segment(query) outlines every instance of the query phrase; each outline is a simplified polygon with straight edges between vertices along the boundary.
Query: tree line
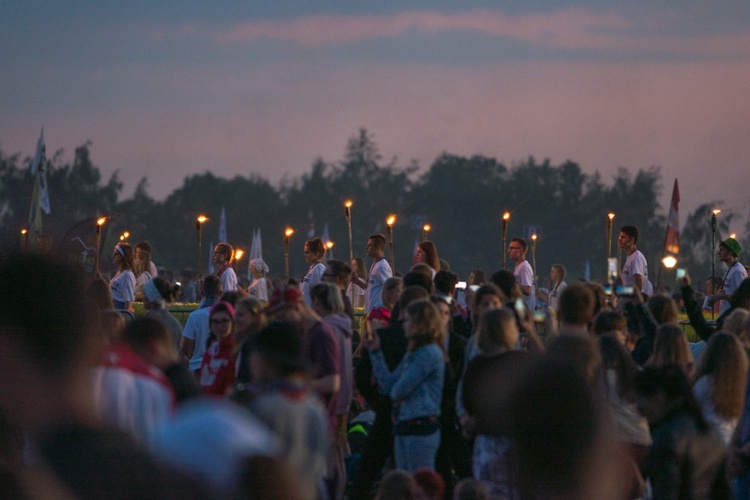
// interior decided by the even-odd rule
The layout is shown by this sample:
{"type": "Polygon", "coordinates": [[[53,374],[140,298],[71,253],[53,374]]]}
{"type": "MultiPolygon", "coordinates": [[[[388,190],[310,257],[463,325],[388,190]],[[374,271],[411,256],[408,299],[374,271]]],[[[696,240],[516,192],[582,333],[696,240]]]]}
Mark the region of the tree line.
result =
{"type": "MultiPolygon", "coordinates": [[[[396,269],[404,273],[411,264],[415,245],[422,237],[422,224],[431,225],[429,237],[436,245],[439,253],[463,279],[476,267],[490,273],[500,268],[503,256],[501,218],[509,210],[508,239],[538,234],[535,254],[540,279],[546,276],[552,263],[565,264],[570,280],[583,277],[588,266],[592,280],[605,277],[607,256],[605,223],[608,212],[615,212],[611,256],[617,256],[616,238],[621,225],[636,224],[641,234],[638,246],[649,261],[650,274],[655,273],[664,240],[667,217],[660,200],[667,206],[659,167],[653,166],[634,172],[621,167],[609,183],[598,173],[585,174],[577,163],[569,160],[557,165],[531,157],[508,166],[482,154],[468,157],[443,152],[424,172],[416,162],[401,166],[396,157],[384,160],[371,133],[362,128],[349,139],[342,158],[336,161],[314,160],[309,172],[275,186],[249,169],[248,175],[225,179],[208,172],[189,176],[162,202],[148,195],[148,178],[142,178],[130,198],[122,198],[123,183],[118,172],[105,180],[91,158],[89,143],[76,148],[72,163],[64,163],[62,150],[52,156],[47,177],[53,213],[44,216],[44,230],[57,242],[72,225],[84,218],[107,214],[112,217],[104,255],[108,256],[122,231],[131,232],[130,242],[148,239],[154,248],[153,259],[159,265],[175,271],[198,267],[196,216],[203,213],[212,219],[203,229],[204,266],[210,261],[209,243],[218,241],[219,215],[225,207],[229,244],[248,250],[256,227],[261,229],[264,258],[275,276],[283,275],[283,231],[287,226],[296,229],[290,245],[290,275],[300,277],[307,271],[302,252],[311,212],[317,236],[328,226],[336,258],[348,259],[348,234],[343,204],[351,199],[354,255],[364,257],[364,245],[369,234],[386,231],[385,220],[392,213],[398,217],[393,231],[396,269]]],[[[0,250],[6,254],[18,249],[20,228],[26,226],[33,182],[28,166],[32,159],[5,155],[0,149],[0,250]]],[[[687,267],[692,276],[703,278],[710,273],[710,211],[715,202],[707,202],[687,217],[681,236],[680,267],[687,267]]],[[[720,220],[719,233],[725,235],[729,216],[720,220]]],[[[237,265],[246,271],[247,258],[237,265]]],[[[746,249],[750,241],[740,241],[746,249]]]]}

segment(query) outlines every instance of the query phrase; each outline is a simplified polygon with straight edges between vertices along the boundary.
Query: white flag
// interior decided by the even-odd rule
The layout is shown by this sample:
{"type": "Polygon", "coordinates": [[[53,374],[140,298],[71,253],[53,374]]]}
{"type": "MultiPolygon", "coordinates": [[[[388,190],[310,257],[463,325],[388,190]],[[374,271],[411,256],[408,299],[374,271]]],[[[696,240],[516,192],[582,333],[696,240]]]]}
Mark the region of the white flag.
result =
{"type": "Polygon", "coordinates": [[[220,217],[219,236],[219,242],[228,242],[227,238],[226,215],[225,209],[223,206],[220,217]]]}
{"type": "Polygon", "coordinates": [[[34,161],[31,166],[31,174],[36,176],[35,181],[38,185],[38,198],[36,201],[41,209],[46,214],[51,214],[51,209],[49,199],[46,175],[47,171],[46,147],[45,145],[43,128],[42,128],[37,145],[34,161]]]}

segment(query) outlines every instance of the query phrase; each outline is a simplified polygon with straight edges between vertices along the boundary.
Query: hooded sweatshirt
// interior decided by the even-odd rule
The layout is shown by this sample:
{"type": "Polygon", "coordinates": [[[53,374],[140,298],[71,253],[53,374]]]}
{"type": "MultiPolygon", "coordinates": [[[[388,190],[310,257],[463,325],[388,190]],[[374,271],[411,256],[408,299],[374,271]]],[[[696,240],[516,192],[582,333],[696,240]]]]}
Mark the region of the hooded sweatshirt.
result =
{"type": "Polygon", "coordinates": [[[348,414],[353,394],[353,383],[352,338],[353,333],[352,328],[352,322],[349,316],[343,313],[329,315],[324,317],[323,321],[331,327],[336,334],[340,350],[339,357],[341,364],[340,368],[341,378],[341,384],[338,396],[338,400],[336,412],[337,415],[348,414]]]}

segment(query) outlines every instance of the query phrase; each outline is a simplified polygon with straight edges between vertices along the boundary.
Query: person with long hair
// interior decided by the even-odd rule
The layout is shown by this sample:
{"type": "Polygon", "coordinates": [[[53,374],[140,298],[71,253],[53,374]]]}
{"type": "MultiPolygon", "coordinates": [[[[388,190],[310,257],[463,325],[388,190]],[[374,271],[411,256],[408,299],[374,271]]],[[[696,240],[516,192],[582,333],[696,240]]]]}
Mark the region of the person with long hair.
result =
{"type": "Polygon", "coordinates": [[[133,247],[126,243],[117,244],[112,255],[112,263],[116,266],[118,270],[114,277],[110,281],[110,289],[115,309],[130,310],[135,297],[136,278],[134,272],[135,268],[133,247]]]}
{"type": "Polygon", "coordinates": [[[151,258],[149,252],[141,250],[136,252],[134,257],[136,281],[135,300],[140,301],[144,301],[144,285],[149,281],[155,277],[150,273],[151,263],[151,258]]]}
{"type": "Polygon", "coordinates": [[[311,293],[312,287],[321,282],[326,267],[323,261],[325,253],[325,246],[322,238],[316,237],[305,242],[304,247],[304,256],[305,260],[310,266],[302,281],[302,291],[305,302],[308,306],[312,306],[312,298],[311,293]]]}
{"type": "Polygon", "coordinates": [[[360,280],[356,282],[352,281],[347,285],[346,291],[346,295],[349,299],[352,306],[355,307],[364,307],[365,295],[365,289],[360,286],[359,281],[367,283],[367,270],[363,259],[359,257],[355,257],[351,262],[352,273],[358,277],[360,280]]]}
{"type": "Polygon", "coordinates": [[[143,299],[146,312],[144,316],[156,319],[162,323],[170,333],[176,350],[179,351],[179,346],[182,336],[183,330],[183,326],[175,317],[170,314],[168,309],[169,305],[179,293],[180,289],[180,285],[172,285],[162,278],[157,277],[147,282],[146,282],[143,288],[143,299]]]}
{"type": "Polygon", "coordinates": [[[235,368],[234,349],[236,341],[234,334],[234,309],[228,302],[218,301],[211,308],[209,314],[210,339],[199,370],[198,381],[206,394],[222,396],[231,388],[235,380],[235,368]]]}
{"type": "Polygon", "coordinates": [[[653,352],[646,364],[648,366],[661,367],[669,365],[679,366],[686,373],[690,373],[694,360],[688,343],[685,334],[679,326],[670,323],[666,323],[658,327],[654,344],[653,352]]]}
{"type": "Polygon", "coordinates": [[[418,301],[409,305],[404,314],[404,328],[408,342],[406,355],[394,371],[389,371],[380,346],[380,337],[376,334],[364,340],[372,358],[373,372],[381,393],[389,395],[394,400],[394,451],[397,468],[413,472],[421,467],[435,470],[435,460],[441,436],[439,419],[446,358],[444,347],[445,328],[439,311],[435,305],[427,301],[418,301]]]}
{"type": "Polygon", "coordinates": [[[724,443],[728,445],[743,409],[748,370],[748,361],[747,356],[738,338],[730,333],[718,332],[710,337],[707,346],[696,367],[693,377],[693,392],[699,404],[708,423],[719,432],[724,443]]]}
{"type": "Polygon", "coordinates": [[[431,268],[432,278],[434,278],[435,274],[441,269],[440,262],[435,244],[431,241],[425,240],[417,244],[416,258],[415,259],[417,264],[421,263],[426,264],[431,268]]]}

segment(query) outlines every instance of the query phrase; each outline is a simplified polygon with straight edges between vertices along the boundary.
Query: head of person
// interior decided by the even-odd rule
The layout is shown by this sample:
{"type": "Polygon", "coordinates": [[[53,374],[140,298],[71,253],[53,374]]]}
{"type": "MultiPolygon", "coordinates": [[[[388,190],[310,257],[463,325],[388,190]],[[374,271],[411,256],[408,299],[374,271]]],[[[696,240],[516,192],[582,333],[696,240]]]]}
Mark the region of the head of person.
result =
{"type": "Polygon", "coordinates": [[[412,269],[402,277],[404,288],[411,286],[420,286],[426,290],[430,295],[434,292],[434,285],[431,273],[427,267],[427,272],[412,269]]]}
{"type": "Polygon", "coordinates": [[[445,297],[433,295],[430,298],[430,302],[432,302],[438,309],[440,313],[442,320],[446,327],[446,332],[450,333],[452,330],[452,313],[449,302],[448,302],[445,297]]]}
{"type": "Polygon", "coordinates": [[[335,259],[331,259],[326,262],[327,265],[322,278],[323,281],[335,283],[341,290],[345,289],[351,277],[352,269],[343,261],[335,259]]]}
{"type": "Polygon", "coordinates": [[[431,241],[426,240],[418,243],[417,248],[416,259],[418,263],[423,263],[429,265],[433,270],[438,271],[441,269],[440,262],[435,244],[431,241]]]}
{"type": "Polygon", "coordinates": [[[134,252],[133,247],[127,243],[118,243],[115,247],[112,256],[112,263],[117,267],[119,271],[123,271],[128,270],[134,273],[135,269],[134,252]]]}
{"type": "Polygon", "coordinates": [[[209,326],[211,334],[213,337],[220,340],[231,337],[234,331],[234,308],[230,303],[222,301],[217,301],[211,308],[209,314],[209,326]]]}
{"type": "Polygon", "coordinates": [[[477,269],[473,269],[470,273],[468,279],[468,285],[476,285],[480,286],[485,284],[486,280],[485,276],[484,271],[477,269]]]}
{"type": "Polygon", "coordinates": [[[266,318],[263,311],[263,307],[259,300],[252,297],[246,297],[239,300],[235,306],[234,323],[238,335],[252,333],[256,332],[263,328],[266,324],[266,318]]]}
{"type": "Polygon", "coordinates": [[[205,297],[213,298],[217,298],[221,296],[222,292],[222,286],[221,279],[214,275],[207,275],[203,280],[203,285],[202,290],[205,297]]]}
{"type": "Polygon", "coordinates": [[[723,322],[721,327],[722,331],[738,336],[741,339],[744,324],[750,316],[750,311],[743,308],[736,308],[730,312],[723,322]]]}
{"type": "Polygon", "coordinates": [[[654,318],[659,325],[669,323],[677,324],[679,318],[679,311],[675,302],[671,297],[660,295],[654,295],[648,299],[648,306],[654,318]]]}
{"type": "Polygon", "coordinates": [[[444,339],[447,332],[439,311],[437,307],[428,300],[420,300],[410,303],[405,311],[403,327],[408,341],[408,349],[412,351],[429,344],[437,344],[443,349],[444,339]]]}
{"type": "Polygon", "coordinates": [[[716,276],[712,276],[707,278],[705,283],[706,293],[707,295],[711,295],[715,294],[718,289],[720,288],[721,284],[721,278],[716,276]]]}
{"type": "Polygon", "coordinates": [[[516,280],[515,276],[512,271],[506,270],[501,270],[492,274],[490,278],[490,282],[499,288],[508,299],[509,300],[513,300],[520,297],[521,293],[516,280]]]}
{"type": "Polygon", "coordinates": [[[472,320],[477,328],[483,315],[487,310],[502,307],[506,299],[506,297],[500,289],[493,284],[481,286],[474,294],[473,301],[471,308],[472,320]]]}
{"type": "Polygon", "coordinates": [[[382,233],[377,233],[369,236],[366,247],[366,253],[370,258],[375,259],[382,257],[383,255],[386,243],[386,238],[382,233]]]}
{"type": "Polygon", "coordinates": [[[267,306],[263,311],[271,320],[287,322],[300,325],[305,314],[309,309],[305,303],[302,294],[297,287],[282,285],[273,290],[267,306]]]}
{"type": "Polygon", "coordinates": [[[172,285],[162,278],[156,277],[144,284],[144,307],[147,309],[154,309],[166,307],[166,305],[174,301],[179,294],[181,288],[179,284],[172,285]]]}
{"type": "Polygon", "coordinates": [[[445,489],[445,483],[441,476],[436,472],[426,468],[419,468],[412,474],[420,491],[418,498],[421,500],[442,500],[445,489]]]}
{"type": "Polygon", "coordinates": [[[709,429],[701,410],[693,394],[687,375],[680,367],[673,365],[647,366],[635,377],[635,388],[637,395],[637,406],[639,411],[648,421],[652,429],[671,415],[679,411],[683,411],[691,415],[701,433],[707,433],[709,429]]]}
{"type": "Polygon", "coordinates": [[[249,265],[252,276],[257,279],[263,277],[269,272],[269,268],[262,258],[255,258],[250,261],[249,265]]]}
{"type": "Polygon", "coordinates": [[[455,486],[452,500],[490,500],[490,495],[487,488],[483,482],[472,477],[466,477],[468,478],[461,479],[455,486]]]}
{"type": "Polygon", "coordinates": [[[53,416],[44,414],[50,393],[62,398],[87,393],[90,384],[89,369],[94,366],[99,357],[102,344],[95,319],[99,308],[85,296],[85,277],[81,269],[39,256],[10,256],[0,262],[0,360],[4,373],[0,381],[0,410],[8,420],[24,429],[44,424],[43,420],[53,416]]]}
{"type": "Polygon", "coordinates": [[[410,268],[409,272],[421,273],[427,275],[431,280],[435,271],[428,264],[422,263],[416,263],[410,268]]]}
{"type": "Polygon", "coordinates": [[[599,283],[595,282],[586,282],[582,284],[582,285],[590,289],[594,298],[594,309],[592,313],[592,318],[599,314],[601,312],[608,309],[608,301],[606,292],[603,285],[599,283]]]}
{"type": "Polygon", "coordinates": [[[423,287],[415,285],[410,286],[405,286],[401,294],[397,305],[399,313],[402,319],[406,313],[408,306],[412,303],[418,301],[428,301],[431,295],[423,287]]]}
{"type": "Polygon", "coordinates": [[[728,238],[719,243],[718,253],[719,259],[725,262],[734,262],[738,257],[741,250],[741,247],[737,240],[733,238],[728,238]]]}
{"type": "Polygon", "coordinates": [[[162,322],[156,319],[148,317],[140,317],[129,322],[125,327],[119,339],[131,348],[138,355],[156,367],[165,368],[177,360],[177,352],[170,334],[162,322]]]}
{"type": "Polygon", "coordinates": [[[110,287],[108,283],[102,279],[98,279],[91,280],[91,282],[86,289],[86,296],[92,300],[99,308],[101,310],[112,310],[114,307],[110,287]]]}
{"type": "Polygon", "coordinates": [[[225,242],[222,242],[215,245],[213,252],[212,258],[212,262],[216,265],[223,266],[231,264],[233,258],[234,252],[233,248],[230,244],[225,242]]]}
{"type": "Polygon", "coordinates": [[[639,235],[638,229],[634,226],[630,225],[622,226],[618,238],[618,248],[625,250],[635,246],[637,243],[639,235]]]}
{"type": "Polygon", "coordinates": [[[353,273],[361,279],[365,280],[367,276],[367,269],[363,259],[359,257],[355,257],[351,262],[351,269],[353,273]]]}
{"type": "Polygon", "coordinates": [[[399,469],[393,469],[384,475],[380,483],[374,499],[377,500],[416,500],[419,493],[417,483],[410,473],[399,469]]]}
{"type": "Polygon", "coordinates": [[[149,252],[142,250],[136,251],[134,259],[135,269],[136,275],[139,275],[145,272],[150,272],[151,266],[151,255],[149,252]]]}
{"type": "Polygon", "coordinates": [[[615,338],[624,346],[627,339],[627,321],[624,315],[617,311],[603,311],[596,316],[593,323],[593,328],[595,335],[599,336],[606,335],[611,335],[615,338]]]}
{"type": "Polygon", "coordinates": [[[387,309],[392,310],[398,302],[404,288],[402,277],[395,277],[395,276],[387,279],[384,283],[381,293],[381,299],[384,305],[387,309]]]}
{"type": "Polygon", "coordinates": [[[728,419],[737,419],[742,415],[748,369],[748,360],[747,355],[739,339],[731,333],[720,331],[711,335],[704,352],[697,363],[693,378],[695,382],[702,377],[709,376],[711,380],[712,393],[711,397],[716,413],[728,419]]]}
{"type": "Polygon", "coordinates": [[[251,342],[250,369],[253,380],[266,381],[298,375],[302,376],[306,374],[307,366],[304,360],[303,351],[303,331],[301,327],[295,324],[281,321],[272,321],[255,335],[251,342]]]}
{"type": "Polygon", "coordinates": [[[238,301],[243,297],[239,292],[235,291],[225,291],[220,296],[219,300],[226,302],[230,304],[234,307],[238,301]]]}
{"type": "Polygon", "coordinates": [[[558,307],[558,319],[565,324],[577,326],[585,326],[589,324],[593,317],[595,304],[595,298],[593,292],[587,287],[582,284],[572,284],[564,289],[560,296],[558,307]]]}
{"type": "Polygon", "coordinates": [[[513,238],[508,247],[508,255],[511,260],[517,263],[525,259],[526,252],[528,247],[527,243],[524,239],[520,238],[513,238]]]}
{"type": "Polygon", "coordinates": [[[145,252],[149,254],[149,256],[150,256],[152,252],[152,248],[149,242],[145,240],[144,240],[137,242],[135,246],[135,253],[136,259],[140,253],[145,252]]]}
{"type": "Polygon", "coordinates": [[[668,365],[674,365],[680,367],[685,373],[689,373],[693,365],[693,357],[685,334],[679,326],[669,323],[661,324],[657,329],[652,354],[647,363],[648,366],[660,367],[668,365]]]}
{"type": "Polygon", "coordinates": [[[335,283],[322,282],[313,286],[311,290],[311,298],[313,310],[322,317],[344,313],[344,305],[340,288],[335,283]]]}
{"type": "Polygon", "coordinates": [[[458,282],[458,275],[450,271],[444,270],[440,270],[435,275],[433,282],[436,290],[446,295],[451,296],[453,293],[458,282]]]}
{"type": "Polygon", "coordinates": [[[515,349],[518,343],[520,335],[516,321],[515,315],[512,310],[504,307],[498,307],[484,312],[481,318],[478,336],[478,346],[484,354],[493,354],[510,350],[515,349]]]}
{"type": "Polygon", "coordinates": [[[325,253],[325,244],[321,238],[316,237],[306,241],[304,245],[304,253],[305,261],[311,264],[321,262],[325,253]]]}
{"type": "Polygon", "coordinates": [[[602,367],[605,372],[610,371],[615,374],[615,387],[609,386],[610,378],[605,376],[606,387],[607,391],[615,391],[619,398],[624,401],[635,402],[634,381],[635,377],[639,371],[638,367],[630,354],[616,337],[610,334],[604,334],[599,337],[599,345],[602,362],[602,367]]]}
{"type": "Polygon", "coordinates": [[[566,269],[564,265],[560,264],[552,264],[550,271],[550,277],[551,281],[555,284],[561,283],[564,279],[566,274],[566,269]]]}

